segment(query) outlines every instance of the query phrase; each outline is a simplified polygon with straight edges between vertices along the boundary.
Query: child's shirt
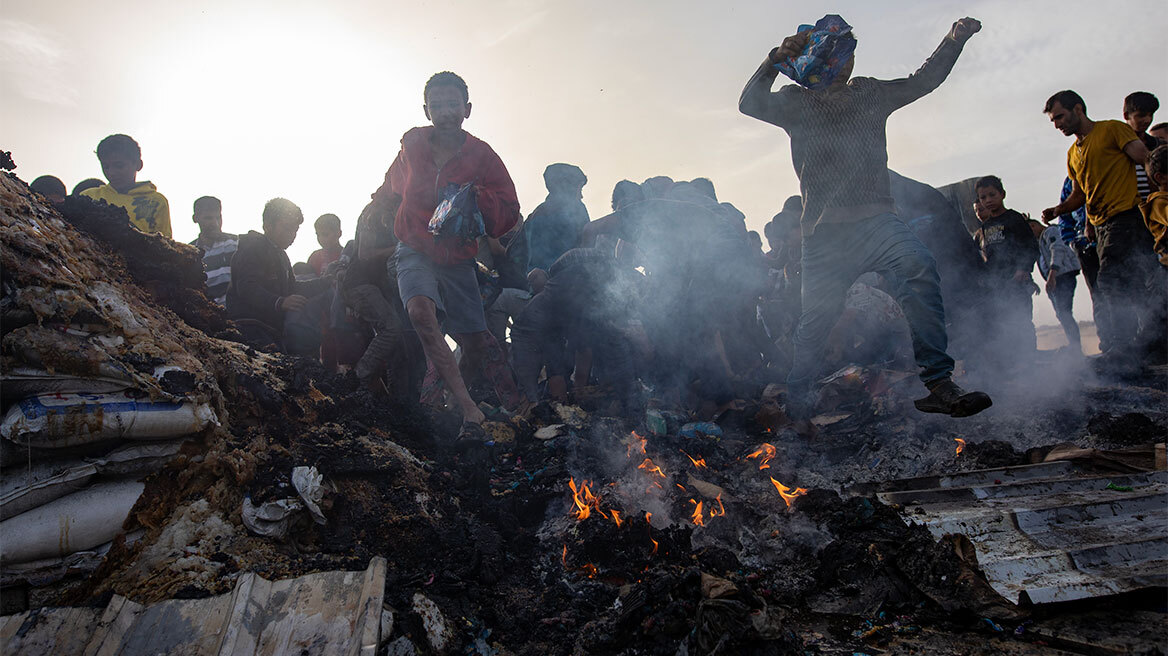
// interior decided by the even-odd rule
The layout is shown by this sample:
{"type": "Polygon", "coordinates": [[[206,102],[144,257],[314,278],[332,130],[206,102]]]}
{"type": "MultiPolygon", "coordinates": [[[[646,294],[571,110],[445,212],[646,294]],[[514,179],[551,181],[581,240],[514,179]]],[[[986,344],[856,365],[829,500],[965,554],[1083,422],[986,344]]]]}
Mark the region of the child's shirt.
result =
{"type": "Polygon", "coordinates": [[[451,184],[460,186],[466,183],[474,183],[476,188],[476,202],[489,236],[497,238],[509,231],[520,219],[519,204],[513,183],[503,162],[488,144],[468,133],[458,153],[440,168],[434,162],[430,138],[434,130],[431,125],[410,130],[401,139],[401,149],[386,175],[384,185],[372,196],[382,206],[390,195],[397,194],[403,198],[394,223],[394,232],[399,240],[443,265],[474,259],[477,252],[477,242],[457,243],[437,238],[429,232],[428,224],[445,188],[451,184]]]}
{"type": "Polygon", "coordinates": [[[1037,243],[1024,216],[1013,210],[1006,210],[1003,214],[988,219],[981,225],[981,248],[990,274],[1003,279],[1011,278],[1016,271],[1031,272],[1038,256],[1037,243]]]}
{"type": "Polygon", "coordinates": [[[342,253],[343,249],[339,246],[335,249],[326,249],[322,248],[315,251],[309,256],[307,262],[316,272],[318,276],[323,275],[328,265],[338,260],[342,253]]]}
{"type": "Polygon", "coordinates": [[[1146,200],[1139,206],[1144,216],[1145,222],[1154,239],[1154,249],[1162,265],[1168,267],[1168,191],[1157,191],[1150,194],[1146,200]]]}
{"type": "Polygon", "coordinates": [[[110,204],[119,206],[125,209],[133,226],[144,233],[160,233],[168,238],[172,238],[172,230],[168,202],[165,196],[158,192],[155,185],[148,181],[137,182],[126,194],[118,192],[111,185],[106,184],[83,191],[82,195],[95,200],[103,200],[110,204]]]}
{"type": "Polygon", "coordinates": [[[1076,273],[1080,270],[1080,266],[1077,255],[1061,238],[1059,225],[1050,225],[1040,235],[1038,241],[1038,267],[1043,279],[1047,278],[1052,268],[1057,269],[1057,275],[1064,275],[1076,273]]]}

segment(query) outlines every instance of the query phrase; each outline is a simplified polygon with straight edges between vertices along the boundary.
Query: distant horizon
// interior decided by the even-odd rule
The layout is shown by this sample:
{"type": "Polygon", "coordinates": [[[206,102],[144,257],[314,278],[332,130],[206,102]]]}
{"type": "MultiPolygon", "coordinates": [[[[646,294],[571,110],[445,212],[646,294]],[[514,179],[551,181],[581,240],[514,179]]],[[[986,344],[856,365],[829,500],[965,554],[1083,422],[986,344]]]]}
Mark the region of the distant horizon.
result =
{"type": "MultiPolygon", "coordinates": [[[[737,112],[737,94],[767,53],[798,25],[837,12],[853,25],[858,38],[856,76],[905,77],[922,64],[956,19],[969,14],[984,23],[941,88],[894,114],[888,125],[889,168],[935,187],[994,172],[1005,181],[1008,206],[1034,216],[1058,201],[1070,139],[1055,130],[1040,110],[1048,95],[1069,87],[1084,95],[1092,119],[1120,118],[1123,96],[1140,89],[1168,98],[1161,62],[1168,61],[1163,3],[1144,0],[1109,5],[1109,12],[1126,20],[1084,21],[1099,5],[1085,2],[940,1],[882,6],[851,0],[816,9],[794,2],[750,2],[731,5],[653,0],[629,4],[606,0],[585,5],[521,0],[466,6],[446,0],[422,5],[352,1],[279,7],[256,2],[145,3],[138,0],[111,5],[8,0],[0,22],[0,119],[9,129],[0,148],[11,150],[24,180],[51,173],[71,188],[83,178],[102,176],[93,148],[106,134],[130,133],[144,149],[141,179],[153,181],[170,202],[175,240],[189,242],[197,235],[190,208],[197,196],[214,195],[224,202],[225,231],[241,234],[258,227],[263,203],[277,195],[302,207],[306,221],[288,255],[301,262],[317,247],[310,224],[324,212],[341,216],[344,241],[352,237],[357,214],[379,185],[405,131],[423,124],[421,86],[434,71],[453,70],[467,79],[474,111],[464,127],[497,150],[515,182],[525,217],[545,198],[542,170],[553,161],[577,164],[589,178],[583,198],[593,220],[607,214],[614,183],[665,174],[678,180],[708,177],[720,196],[744,212],[750,229],[759,231],[798,188],[785,133],[737,112]]],[[[1048,297],[1034,299],[1036,324],[1055,323],[1048,297]]],[[[1090,300],[1082,283],[1076,295],[1076,318],[1090,318],[1090,300]]]]}

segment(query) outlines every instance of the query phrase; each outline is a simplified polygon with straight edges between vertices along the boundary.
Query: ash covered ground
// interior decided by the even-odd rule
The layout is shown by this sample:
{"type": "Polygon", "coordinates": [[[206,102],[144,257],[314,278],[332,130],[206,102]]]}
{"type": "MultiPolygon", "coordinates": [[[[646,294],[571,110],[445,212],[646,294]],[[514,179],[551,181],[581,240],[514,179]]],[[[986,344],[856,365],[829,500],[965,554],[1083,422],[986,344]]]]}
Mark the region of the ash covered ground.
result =
{"type": "MultiPolygon", "coordinates": [[[[186,451],[145,481],[145,491],[123,526],[124,534],[145,531],[138,541],[117,540],[96,571],[27,593],[30,605],[102,605],[115,593],[143,602],[229,592],[241,571],[273,579],[335,569],[363,569],[374,555],[387,558],[386,602],[399,618],[382,652],[501,654],[641,654],[1065,653],[1016,629],[1046,617],[1096,611],[1090,604],[1041,609],[1014,607],[991,590],[959,536],[937,540],[924,527],[907,524],[892,507],[846,489],[866,482],[1037,462],[1056,443],[1108,449],[1165,441],[1168,407],[1163,376],[1114,383],[1050,356],[1068,384],[1051,387],[1032,380],[983,381],[996,405],[978,416],[962,420],[916,414],[910,401],[923,393],[915,378],[888,374],[875,386],[870,372],[842,381],[815,440],[800,439],[768,413],[774,391],[752,389],[744,406],[722,417],[720,435],[680,435],[681,417],[658,435],[639,417],[605,417],[598,403],[537,406],[528,417],[498,417],[487,425],[489,446],[455,449],[459,420],[451,414],[392,404],[371,395],[351,376],[329,374],[314,362],[255,352],[230,340],[231,328],[193,285],[164,264],[192,259],[182,247],[154,257],[148,270],[115,254],[143,247],[135,230],[115,228],[107,207],[79,200],[58,220],[13,178],[5,175],[5,277],[19,285],[32,257],[53,258],[30,247],[41,238],[19,228],[31,215],[69,244],[80,287],[105,280],[154,310],[148,320],[198,363],[198,383],[220,413],[221,423],[205,430],[200,447],[186,451]],[[288,497],[296,466],[315,466],[326,480],[322,526],[303,514],[282,538],[256,536],[242,525],[241,506],[288,497]],[[437,646],[413,608],[418,593],[434,602],[454,630],[447,644],[437,646]]],[[[1109,608],[1163,609],[1138,594],[1108,602],[1109,608]]]]}

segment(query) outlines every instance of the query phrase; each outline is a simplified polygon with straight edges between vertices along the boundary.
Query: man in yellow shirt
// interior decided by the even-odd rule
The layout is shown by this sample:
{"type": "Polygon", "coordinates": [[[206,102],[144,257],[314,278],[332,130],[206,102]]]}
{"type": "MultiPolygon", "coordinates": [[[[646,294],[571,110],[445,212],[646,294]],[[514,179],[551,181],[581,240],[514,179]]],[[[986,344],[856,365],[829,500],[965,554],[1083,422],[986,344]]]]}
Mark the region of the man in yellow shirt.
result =
{"type": "Polygon", "coordinates": [[[107,137],[99,143],[96,153],[108,182],[104,185],[83,191],[82,195],[95,200],[102,200],[125,209],[133,226],[145,233],[160,233],[172,239],[172,232],[168,201],[150,181],[136,182],[136,175],[143,167],[140,147],[135,140],[125,134],[116,134],[107,137]]]}
{"type": "Polygon", "coordinates": [[[1065,90],[1054,94],[1046,103],[1044,111],[1058,130],[1077,139],[1068,150],[1067,165],[1074,189],[1065,201],[1042,212],[1045,223],[1085,205],[1088,222],[1087,237],[1096,239],[1099,258],[1098,285],[1108,301],[1112,317],[1113,345],[1104,355],[1104,365],[1127,369],[1143,360],[1149,347],[1155,346],[1163,337],[1162,321],[1155,307],[1162,302],[1154,284],[1156,266],[1151,238],[1139,209],[1135,165],[1146,160],[1147,148],[1127,123],[1114,120],[1093,121],[1087,117],[1083,98],[1073,91],[1065,90]]]}

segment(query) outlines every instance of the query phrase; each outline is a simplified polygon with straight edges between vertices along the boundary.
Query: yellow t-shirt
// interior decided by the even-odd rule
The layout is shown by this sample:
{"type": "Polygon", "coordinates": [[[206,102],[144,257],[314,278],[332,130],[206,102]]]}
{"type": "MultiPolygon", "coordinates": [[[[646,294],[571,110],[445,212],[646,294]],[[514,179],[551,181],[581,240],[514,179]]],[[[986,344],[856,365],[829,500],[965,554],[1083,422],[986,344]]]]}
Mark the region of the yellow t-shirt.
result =
{"type": "Polygon", "coordinates": [[[125,194],[120,193],[108,184],[82,191],[82,195],[96,200],[103,200],[113,205],[117,205],[125,209],[133,226],[144,233],[160,233],[172,239],[172,230],[167,199],[147,180],[138,183],[125,194]]]}
{"type": "Polygon", "coordinates": [[[1140,200],[1137,188],[1135,164],[1123,150],[1127,144],[1137,139],[1136,133],[1126,123],[1116,120],[1097,121],[1092,130],[1080,141],[1076,141],[1069,149],[1067,158],[1069,175],[1086,194],[1086,212],[1089,222],[1099,226],[1112,216],[1136,207],[1140,200]]]}
{"type": "Polygon", "coordinates": [[[1155,191],[1149,195],[1146,201],[1141,204],[1140,208],[1144,216],[1146,226],[1152,234],[1154,242],[1154,249],[1162,266],[1168,267],[1168,191],[1155,191]]]}

